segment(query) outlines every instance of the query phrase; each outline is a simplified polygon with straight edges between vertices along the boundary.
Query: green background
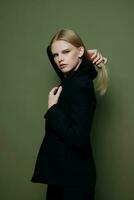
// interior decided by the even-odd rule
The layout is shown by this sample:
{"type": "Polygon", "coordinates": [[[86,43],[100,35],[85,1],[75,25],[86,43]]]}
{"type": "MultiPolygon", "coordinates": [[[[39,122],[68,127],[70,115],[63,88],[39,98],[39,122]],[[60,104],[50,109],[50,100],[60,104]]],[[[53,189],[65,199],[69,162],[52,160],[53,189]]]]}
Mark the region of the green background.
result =
{"type": "Polygon", "coordinates": [[[97,48],[102,54],[108,58],[108,62],[107,66],[109,73],[109,89],[106,95],[101,97],[97,94],[98,103],[92,130],[92,144],[97,171],[96,200],[134,200],[134,157],[133,152],[134,130],[133,126],[134,122],[134,104],[133,81],[134,71],[133,56],[134,48],[133,44],[134,26],[134,1],[130,0],[122,1],[124,0],[85,0],[81,1],[63,0],[56,1],[50,0],[0,0],[0,104],[0,200],[34,200],[45,199],[47,184],[35,184],[30,182],[33,171],[36,158],[41,142],[44,136],[44,120],[43,116],[47,109],[47,99],[49,90],[58,84],[59,80],[50,64],[46,54],[46,48],[50,40],[57,30],[61,28],[67,28],[75,30],[81,37],[88,49],[97,48]]]}

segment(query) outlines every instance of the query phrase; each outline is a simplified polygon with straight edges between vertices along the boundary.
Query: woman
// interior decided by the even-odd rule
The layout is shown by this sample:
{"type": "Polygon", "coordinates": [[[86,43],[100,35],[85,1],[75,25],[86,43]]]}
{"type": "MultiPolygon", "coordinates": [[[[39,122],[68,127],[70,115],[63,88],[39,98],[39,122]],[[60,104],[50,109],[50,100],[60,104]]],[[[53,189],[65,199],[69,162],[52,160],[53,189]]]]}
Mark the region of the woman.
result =
{"type": "Polygon", "coordinates": [[[43,140],[38,154],[34,171],[31,181],[38,183],[44,183],[48,184],[46,198],[48,200],[70,200],[75,198],[79,200],[94,200],[94,195],[96,179],[96,171],[90,141],[90,135],[92,123],[96,106],[96,100],[93,82],[94,79],[98,77],[98,81],[100,94],[105,94],[107,87],[107,72],[104,64],[107,60],[101,56],[95,56],[96,52],[91,58],[92,51],[87,51],[80,37],[74,31],[67,29],[61,29],[53,37],[47,49],[47,51],[50,61],[61,81],[59,87],[55,87],[49,92],[48,101],[48,109],[44,115],[45,121],[45,136],[43,140]]]}

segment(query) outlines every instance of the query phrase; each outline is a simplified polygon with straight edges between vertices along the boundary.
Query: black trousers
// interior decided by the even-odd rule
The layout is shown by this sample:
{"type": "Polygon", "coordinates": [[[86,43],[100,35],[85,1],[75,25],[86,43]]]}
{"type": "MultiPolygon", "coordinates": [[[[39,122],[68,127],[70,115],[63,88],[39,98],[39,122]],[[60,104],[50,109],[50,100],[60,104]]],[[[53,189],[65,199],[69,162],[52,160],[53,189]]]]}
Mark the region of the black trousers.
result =
{"type": "Polygon", "coordinates": [[[75,186],[77,187],[62,187],[48,184],[47,189],[46,196],[46,200],[75,200],[73,199],[82,200],[94,200],[95,198],[95,188],[94,186],[84,187],[83,188],[81,187],[75,186]]]}

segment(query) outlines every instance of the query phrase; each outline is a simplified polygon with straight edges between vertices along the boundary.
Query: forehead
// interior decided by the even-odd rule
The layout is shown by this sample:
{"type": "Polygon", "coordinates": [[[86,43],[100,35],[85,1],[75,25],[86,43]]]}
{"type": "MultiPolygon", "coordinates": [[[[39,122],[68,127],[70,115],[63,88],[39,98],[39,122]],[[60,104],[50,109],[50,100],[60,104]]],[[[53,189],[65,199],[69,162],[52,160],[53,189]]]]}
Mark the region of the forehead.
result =
{"type": "Polygon", "coordinates": [[[61,51],[65,49],[71,48],[75,48],[72,44],[66,41],[62,40],[56,40],[58,41],[54,41],[51,47],[51,49],[53,52],[57,51],[61,51]]]}

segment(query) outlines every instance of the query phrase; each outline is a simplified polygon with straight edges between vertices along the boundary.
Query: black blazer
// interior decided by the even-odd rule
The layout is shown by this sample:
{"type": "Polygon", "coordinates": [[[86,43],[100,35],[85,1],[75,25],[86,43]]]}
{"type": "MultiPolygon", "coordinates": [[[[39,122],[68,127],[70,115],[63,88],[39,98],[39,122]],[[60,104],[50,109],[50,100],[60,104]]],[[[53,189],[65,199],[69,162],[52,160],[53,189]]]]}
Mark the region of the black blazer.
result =
{"type": "Polygon", "coordinates": [[[93,79],[97,76],[97,72],[94,66],[88,59],[83,56],[82,61],[79,67],[76,71],[72,71],[67,77],[64,77],[63,73],[59,70],[54,60],[48,45],[47,49],[47,53],[51,63],[55,71],[61,80],[60,84],[62,88],[58,102],[48,109],[44,115],[45,121],[45,135],[39,150],[37,158],[33,175],[31,179],[32,182],[39,183],[53,184],[61,186],[65,186],[78,185],[85,186],[94,185],[96,181],[96,171],[90,141],[90,136],[92,123],[96,106],[96,98],[94,90],[93,79]]]}

